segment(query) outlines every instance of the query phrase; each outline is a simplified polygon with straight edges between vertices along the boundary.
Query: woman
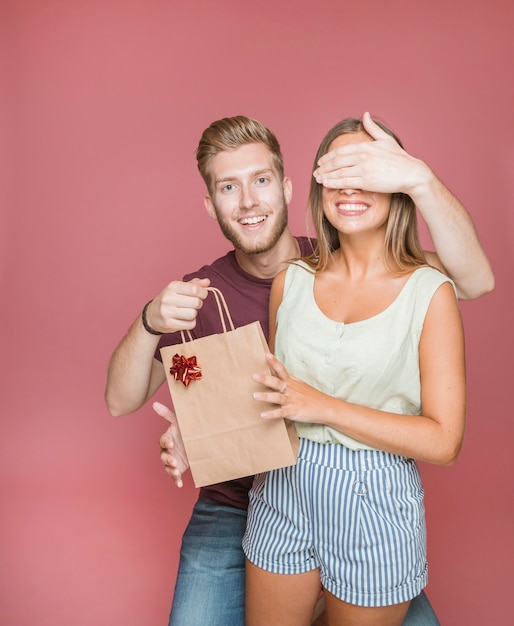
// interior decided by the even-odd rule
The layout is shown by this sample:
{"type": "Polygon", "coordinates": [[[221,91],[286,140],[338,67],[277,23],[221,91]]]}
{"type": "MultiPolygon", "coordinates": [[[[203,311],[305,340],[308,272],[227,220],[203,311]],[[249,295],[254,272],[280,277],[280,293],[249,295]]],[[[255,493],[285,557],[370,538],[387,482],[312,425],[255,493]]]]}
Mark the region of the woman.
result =
{"type": "MultiPolygon", "coordinates": [[[[308,625],[322,584],[330,623],[354,625],[401,625],[411,599],[419,594],[427,582],[426,539],[422,486],[415,459],[449,466],[456,460],[462,443],[465,423],[465,375],[463,330],[454,288],[449,278],[427,265],[418,240],[415,206],[407,195],[326,188],[312,178],[310,204],[319,246],[313,256],[293,263],[274,280],[270,303],[270,346],[277,356],[268,355],[274,375],[256,374],[254,378],[269,389],[254,396],[280,406],[261,415],[266,419],[287,418],[295,421],[301,444],[297,465],[257,477],[251,492],[248,524],[243,545],[247,559],[247,625],[308,625]]],[[[321,156],[346,144],[373,140],[360,119],[347,119],[333,127],[322,141],[315,160],[314,174],[321,156]]],[[[397,137],[383,125],[379,125],[401,144],[397,137]]]]}

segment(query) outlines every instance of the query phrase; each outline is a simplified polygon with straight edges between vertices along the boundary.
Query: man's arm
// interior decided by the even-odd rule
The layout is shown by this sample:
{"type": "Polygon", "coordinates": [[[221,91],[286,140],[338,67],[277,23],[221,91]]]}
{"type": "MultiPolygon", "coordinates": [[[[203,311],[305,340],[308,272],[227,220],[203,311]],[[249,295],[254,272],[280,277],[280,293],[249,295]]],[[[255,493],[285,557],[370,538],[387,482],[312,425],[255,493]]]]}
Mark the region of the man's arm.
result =
{"type": "Polygon", "coordinates": [[[493,290],[495,281],[491,266],[480,243],[474,223],[464,206],[431,171],[426,183],[410,193],[426,224],[435,248],[436,252],[426,252],[427,261],[449,275],[455,282],[459,298],[463,300],[477,298],[493,290]]]}
{"type": "Polygon", "coordinates": [[[330,188],[352,188],[387,193],[403,192],[411,197],[426,223],[436,251],[427,253],[427,261],[446,272],[454,280],[460,299],[474,299],[494,289],[494,277],[490,264],[480,243],[475,226],[467,210],[424,162],[408,154],[365,113],[363,117],[363,123],[366,130],[375,141],[351,144],[330,152],[320,159],[318,169],[314,173],[317,181],[330,188]]]}
{"type": "MultiPolygon", "coordinates": [[[[140,314],[112,355],[109,363],[105,396],[105,400],[110,413],[115,416],[128,414],[140,408],[155,392],[165,380],[165,374],[162,365],[153,357],[160,337],[149,332],[144,328],[140,314]]],[[[170,333],[182,330],[191,330],[196,324],[196,317],[207,294],[208,279],[195,279],[189,282],[175,281],[171,283],[151,302],[146,311],[148,325],[157,332],[170,333]]]]}

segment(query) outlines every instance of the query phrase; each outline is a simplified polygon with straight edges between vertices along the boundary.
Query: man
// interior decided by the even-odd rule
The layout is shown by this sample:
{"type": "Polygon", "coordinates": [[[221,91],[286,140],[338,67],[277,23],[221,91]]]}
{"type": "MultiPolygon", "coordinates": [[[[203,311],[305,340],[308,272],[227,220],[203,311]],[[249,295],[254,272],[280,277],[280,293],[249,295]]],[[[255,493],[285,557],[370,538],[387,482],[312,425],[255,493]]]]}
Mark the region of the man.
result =
{"type": "MultiPolygon", "coordinates": [[[[197,163],[208,190],[204,200],[207,211],[234,247],[228,254],[180,281],[173,281],[145,307],[113,354],[109,367],[106,394],[107,407],[114,416],[129,413],[141,407],[165,381],[164,369],[159,359],[158,347],[180,342],[180,330],[190,330],[195,338],[220,332],[217,310],[206,289],[210,285],[221,288],[237,327],[259,319],[267,336],[268,330],[268,296],[273,278],[289,259],[312,252],[309,239],[293,237],[287,225],[287,210],[292,194],[292,183],[284,174],[279,144],[271,131],[254,120],[240,116],[216,121],[204,131],[197,150],[197,163]]],[[[465,209],[423,162],[407,154],[365,114],[363,119],[366,129],[376,141],[356,144],[329,154],[320,163],[316,178],[325,185],[336,188],[363,188],[370,191],[401,192],[411,195],[426,222],[439,255],[427,252],[429,262],[445,270],[455,281],[461,298],[474,298],[492,289],[494,279],[470,218],[465,209]]],[[[222,626],[244,624],[244,557],[241,546],[246,521],[247,495],[253,477],[202,488],[183,539],[179,570],[169,625],[222,626]]],[[[173,423],[161,440],[161,446],[169,449],[161,456],[178,487],[182,485],[181,476],[188,464],[173,414],[162,405],[155,404],[156,411],[173,423]]],[[[412,601],[405,625],[438,624],[427,598],[423,594],[412,601]]]]}

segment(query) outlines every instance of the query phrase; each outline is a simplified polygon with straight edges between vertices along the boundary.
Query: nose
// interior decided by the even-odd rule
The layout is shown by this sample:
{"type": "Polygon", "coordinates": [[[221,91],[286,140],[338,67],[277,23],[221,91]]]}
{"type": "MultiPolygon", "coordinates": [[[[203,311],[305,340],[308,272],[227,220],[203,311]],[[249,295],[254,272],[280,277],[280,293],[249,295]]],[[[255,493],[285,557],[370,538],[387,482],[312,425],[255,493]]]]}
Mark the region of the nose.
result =
{"type": "Polygon", "coordinates": [[[347,188],[341,188],[343,189],[338,189],[338,192],[349,196],[356,194],[360,192],[361,191],[357,189],[347,188]]]}
{"type": "Polygon", "coordinates": [[[242,187],[241,197],[240,201],[242,206],[247,209],[254,207],[257,203],[256,195],[250,186],[245,186],[242,187]]]}

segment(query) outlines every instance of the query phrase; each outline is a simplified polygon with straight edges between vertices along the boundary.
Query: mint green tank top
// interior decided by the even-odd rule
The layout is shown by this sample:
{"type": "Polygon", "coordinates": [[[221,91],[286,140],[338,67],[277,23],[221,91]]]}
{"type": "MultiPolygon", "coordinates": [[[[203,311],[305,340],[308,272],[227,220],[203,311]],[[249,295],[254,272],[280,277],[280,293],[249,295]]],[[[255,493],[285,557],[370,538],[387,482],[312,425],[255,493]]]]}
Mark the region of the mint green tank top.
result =
{"type": "MultiPolygon", "coordinates": [[[[277,330],[275,342],[275,354],[291,374],[327,394],[354,403],[385,411],[419,416],[421,410],[419,356],[419,343],[426,314],[433,295],[444,282],[450,282],[455,287],[450,279],[437,270],[429,267],[421,267],[410,275],[396,299],[384,310],[371,318],[348,324],[331,320],[322,313],[314,299],[314,273],[301,261],[287,267],[283,297],[277,313],[277,330]]],[[[355,450],[372,448],[325,425],[295,422],[298,436],[324,443],[338,443],[355,450]]]]}

